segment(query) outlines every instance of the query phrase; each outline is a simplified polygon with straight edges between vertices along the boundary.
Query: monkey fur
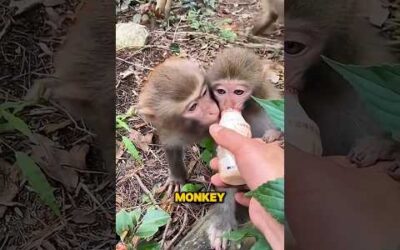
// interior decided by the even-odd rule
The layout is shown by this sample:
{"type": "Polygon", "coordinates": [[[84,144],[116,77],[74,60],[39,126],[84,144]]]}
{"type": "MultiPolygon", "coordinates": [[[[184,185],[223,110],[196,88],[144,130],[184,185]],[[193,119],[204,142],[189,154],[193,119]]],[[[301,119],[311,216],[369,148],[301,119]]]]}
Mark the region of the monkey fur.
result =
{"type": "Polygon", "coordinates": [[[41,84],[46,96],[64,106],[75,119],[83,119],[87,124],[97,135],[96,141],[102,151],[107,169],[113,173],[115,172],[115,138],[114,134],[115,124],[115,35],[115,7],[113,1],[103,0],[86,0],[77,12],[75,21],[69,29],[66,39],[54,56],[54,65],[55,71],[52,77],[38,80],[35,84],[41,84]]]}

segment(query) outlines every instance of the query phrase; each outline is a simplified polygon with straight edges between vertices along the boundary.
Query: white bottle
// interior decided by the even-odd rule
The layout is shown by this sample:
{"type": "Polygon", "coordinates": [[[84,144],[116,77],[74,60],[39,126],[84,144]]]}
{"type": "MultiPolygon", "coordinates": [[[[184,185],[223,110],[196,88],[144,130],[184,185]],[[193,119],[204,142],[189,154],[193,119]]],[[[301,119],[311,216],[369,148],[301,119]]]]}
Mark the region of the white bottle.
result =
{"type": "MultiPolygon", "coordinates": [[[[238,169],[234,155],[226,149],[218,145],[217,150],[217,154],[219,161],[219,171],[221,179],[226,183],[232,185],[241,185],[245,184],[244,180],[241,178],[240,173],[238,169]]],[[[222,112],[221,117],[219,124],[224,127],[231,129],[247,137],[251,138],[251,130],[250,126],[244,119],[240,112],[232,109],[229,109],[222,112]]]]}

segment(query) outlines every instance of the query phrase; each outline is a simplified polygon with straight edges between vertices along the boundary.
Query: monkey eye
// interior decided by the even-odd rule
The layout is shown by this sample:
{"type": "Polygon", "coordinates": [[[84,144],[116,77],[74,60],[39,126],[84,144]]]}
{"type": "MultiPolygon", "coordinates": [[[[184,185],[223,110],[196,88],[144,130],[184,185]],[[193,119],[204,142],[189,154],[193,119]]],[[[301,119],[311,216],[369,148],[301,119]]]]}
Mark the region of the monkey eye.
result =
{"type": "Polygon", "coordinates": [[[285,53],[286,53],[290,55],[294,55],[298,54],[303,51],[306,47],[306,45],[298,42],[292,41],[285,41],[284,45],[284,49],[285,53]]]}
{"type": "Polygon", "coordinates": [[[242,90],[236,90],[235,89],[234,94],[239,95],[241,95],[245,92],[242,90]]]}
{"type": "Polygon", "coordinates": [[[197,107],[198,104],[197,103],[193,103],[189,108],[188,110],[191,112],[195,111],[197,107]]]}
{"type": "Polygon", "coordinates": [[[227,92],[225,90],[221,89],[217,89],[217,93],[221,95],[225,94],[227,92]]]}

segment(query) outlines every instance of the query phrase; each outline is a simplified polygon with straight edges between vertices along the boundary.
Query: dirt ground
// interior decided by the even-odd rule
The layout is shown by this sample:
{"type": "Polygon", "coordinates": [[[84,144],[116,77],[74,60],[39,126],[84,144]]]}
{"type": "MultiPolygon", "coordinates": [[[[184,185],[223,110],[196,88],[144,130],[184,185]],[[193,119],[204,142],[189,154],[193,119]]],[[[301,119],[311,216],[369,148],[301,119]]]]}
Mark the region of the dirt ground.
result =
{"type": "MultiPolygon", "coordinates": [[[[147,45],[138,50],[127,50],[117,51],[116,63],[117,73],[117,83],[116,87],[117,99],[117,114],[124,114],[136,104],[140,91],[151,69],[173,54],[170,49],[171,44],[178,44],[180,51],[180,56],[190,58],[197,61],[206,69],[211,65],[214,59],[225,47],[244,47],[255,51],[260,57],[273,62],[281,66],[275,73],[275,85],[282,90],[283,86],[283,30],[281,29],[257,41],[249,41],[245,34],[260,10],[260,1],[249,0],[243,1],[219,1],[214,14],[206,19],[210,22],[216,22],[226,19],[232,19],[225,27],[235,32],[238,36],[236,40],[232,42],[225,41],[216,34],[203,32],[190,27],[190,23],[187,17],[187,10],[183,10],[178,1],[174,3],[172,9],[173,22],[170,22],[169,27],[163,27],[162,19],[153,24],[148,26],[150,34],[147,45]]],[[[167,164],[162,146],[159,142],[155,129],[145,122],[137,115],[133,115],[129,120],[129,125],[132,130],[129,136],[125,130],[117,130],[117,143],[120,147],[117,151],[116,192],[116,203],[117,211],[123,208],[127,210],[138,208],[144,210],[152,203],[148,200],[155,200],[162,208],[170,213],[172,217],[171,222],[157,234],[155,240],[164,242],[169,245],[174,245],[187,233],[193,223],[206,214],[209,204],[174,204],[169,197],[164,197],[165,193],[156,193],[157,189],[167,181],[167,164]],[[130,137],[139,148],[143,163],[135,162],[123,148],[121,142],[121,135],[130,137]]],[[[211,174],[210,168],[204,164],[200,158],[201,149],[196,144],[187,148],[185,160],[188,171],[189,182],[203,184],[208,191],[212,188],[209,182],[211,174]]],[[[143,8],[140,4],[125,12],[121,13],[116,17],[121,22],[129,21],[143,8]]]]}
{"type": "MultiPolygon", "coordinates": [[[[49,154],[43,152],[32,140],[18,132],[0,127],[0,249],[101,249],[114,247],[114,221],[115,207],[113,182],[106,178],[107,174],[103,171],[94,170],[101,164],[98,151],[92,148],[92,135],[82,122],[72,119],[66,110],[55,103],[41,100],[25,107],[15,115],[28,125],[35,138],[39,138],[49,154]],[[19,169],[15,164],[14,151],[22,151],[27,153],[38,162],[54,192],[55,199],[61,210],[61,216],[56,216],[39,198],[27,180],[23,178],[19,169]],[[54,159],[53,165],[49,159],[54,159]]],[[[50,76],[53,72],[52,60],[54,51],[60,46],[74,17],[75,10],[81,0],[49,1],[44,4],[39,1],[7,1],[0,1],[0,105],[9,102],[17,102],[23,100],[33,85],[35,80],[50,76]]],[[[0,123],[4,124],[4,119],[0,117],[0,123]]]]}

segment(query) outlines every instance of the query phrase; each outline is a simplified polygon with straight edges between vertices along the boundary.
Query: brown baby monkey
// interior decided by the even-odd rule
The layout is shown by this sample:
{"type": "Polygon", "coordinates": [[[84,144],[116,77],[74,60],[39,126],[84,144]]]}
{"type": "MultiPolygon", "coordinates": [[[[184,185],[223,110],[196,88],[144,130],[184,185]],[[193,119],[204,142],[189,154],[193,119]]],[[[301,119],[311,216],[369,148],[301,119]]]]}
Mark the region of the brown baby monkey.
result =
{"type": "MultiPolygon", "coordinates": [[[[272,84],[268,83],[263,63],[256,55],[247,49],[235,48],[231,48],[223,51],[217,58],[207,73],[207,81],[214,97],[218,104],[220,111],[222,112],[228,109],[234,109],[241,112],[247,123],[250,124],[253,137],[264,137],[268,141],[273,141],[281,137],[282,133],[275,127],[270,119],[263,109],[251,98],[252,95],[259,98],[266,99],[281,99],[279,92],[272,84]]],[[[237,224],[235,215],[236,205],[234,199],[225,199],[224,203],[216,205],[216,215],[212,222],[208,231],[212,247],[219,249],[224,249],[227,244],[226,240],[222,238],[223,233],[232,230],[237,224]]],[[[226,192],[226,197],[234,197],[237,188],[225,188],[221,190],[226,192]]]]}
{"type": "Polygon", "coordinates": [[[284,11],[284,0],[261,0],[262,10],[260,14],[254,23],[253,29],[252,30],[252,34],[255,35],[261,35],[265,33],[270,30],[271,26],[276,22],[281,23],[283,23],[284,11]]]}
{"type": "Polygon", "coordinates": [[[143,116],[145,120],[152,123],[157,130],[161,141],[165,146],[167,158],[169,164],[170,178],[170,183],[176,187],[186,182],[186,172],[183,160],[183,147],[190,144],[198,142],[208,135],[208,127],[219,120],[219,110],[217,105],[211,96],[204,78],[204,75],[198,64],[188,60],[176,58],[167,59],[167,60],[155,68],[151,73],[141,92],[137,106],[139,113],[143,116]]]}

